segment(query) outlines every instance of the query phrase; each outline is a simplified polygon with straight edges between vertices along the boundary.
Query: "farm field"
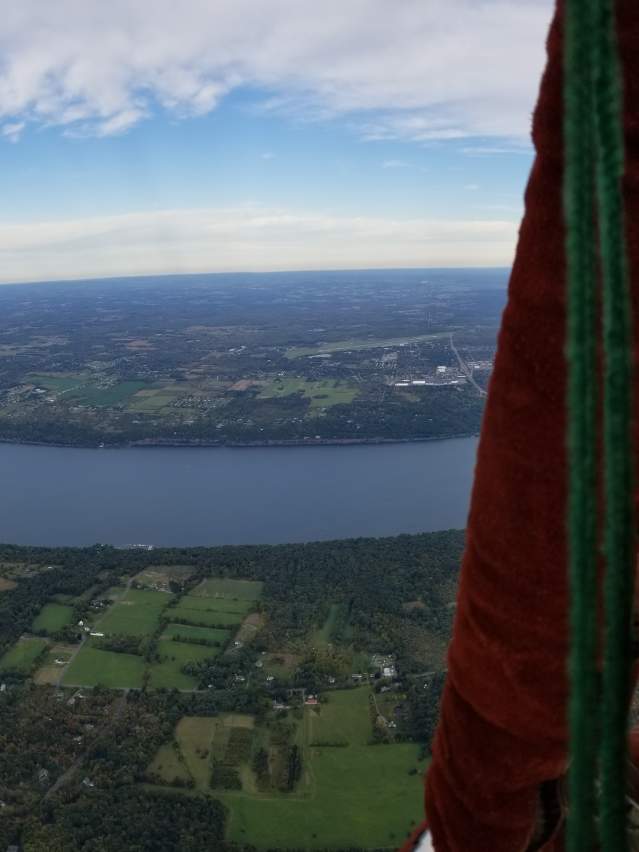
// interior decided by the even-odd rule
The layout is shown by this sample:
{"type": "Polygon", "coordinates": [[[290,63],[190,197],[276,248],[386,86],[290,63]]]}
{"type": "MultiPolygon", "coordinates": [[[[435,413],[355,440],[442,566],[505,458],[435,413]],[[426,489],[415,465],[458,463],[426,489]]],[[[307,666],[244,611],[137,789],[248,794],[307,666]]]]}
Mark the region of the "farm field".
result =
{"type": "Polygon", "coordinates": [[[211,771],[210,764],[210,753],[217,722],[216,717],[183,717],[179,722],[176,728],[176,738],[188,769],[197,789],[204,790],[208,789],[211,771]]]}
{"type": "Polygon", "coordinates": [[[321,705],[319,711],[310,707],[305,708],[304,755],[306,784],[300,784],[300,795],[265,796],[228,792],[221,797],[230,809],[229,839],[236,842],[253,843],[259,848],[273,848],[378,847],[396,848],[407,836],[407,827],[421,819],[423,790],[421,778],[425,765],[418,762],[418,747],[414,744],[378,746],[368,745],[370,730],[367,687],[340,692],[330,692],[328,703],[321,705]],[[311,747],[310,743],[321,738],[330,741],[347,741],[350,745],[343,747],[311,747]]]}
{"type": "Polygon", "coordinates": [[[16,581],[0,576],[0,592],[7,591],[13,589],[17,585],[16,581]]]}
{"type": "Polygon", "coordinates": [[[162,634],[161,639],[165,639],[169,640],[175,637],[185,637],[195,640],[203,640],[208,642],[224,644],[229,638],[230,632],[226,630],[212,628],[170,623],[162,634]]]}
{"type": "Polygon", "coordinates": [[[208,578],[201,581],[191,592],[192,596],[219,597],[228,598],[237,600],[256,601],[261,595],[264,584],[260,581],[242,580],[227,578],[208,578]]]}
{"type": "Polygon", "coordinates": [[[112,652],[98,649],[85,644],[67,669],[61,683],[66,686],[84,686],[88,687],[100,685],[111,688],[138,688],[142,687],[145,668],[145,662],[143,658],[136,655],[112,652]]]}
{"type": "Polygon", "coordinates": [[[317,381],[293,378],[276,378],[267,383],[258,395],[258,399],[268,399],[284,397],[294,393],[302,393],[304,397],[310,400],[311,409],[327,408],[337,404],[350,404],[355,397],[359,395],[360,389],[354,383],[340,380],[321,380],[317,381]]]}
{"type": "Polygon", "coordinates": [[[191,624],[206,626],[229,626],[241,624],[243,614],[251,607],[249,602],[218,600],[187,595],[183,597],[176,607],[170,609],[168,614],[171,618],[182,619],[191,624]]]}
{"type": "MultiPolygon", "coordinates": [[[[254,606],[255,595],[261,593],[261,584],[239,581],[214,580],[200,585],[198,594],[184,597],[175,607],[170,606],[173,594],[156,589],[177,576],[185,577],[193,570],[187,566],[154,566],[136,576],[136,581],[150,584],[145,588],[112,587],[106,595],[114,601],[109,607],[96,615],[94,621],[89,620],[90,631],[101,636],[86,636],[85,642],[63,675],[62,685],[91,687],[99,684],[113,688],[139,688],[146,684],[151,688],[172,688],[189,691],[198,687],[198,679],[182,671],[187,664],[214,658],[227,646],[233,630],[245,620],[245,613],[254,606]],[[157,640],[157,659],[147,660],[143,655],[149,642],[137,647],[125,637],[157,640]],[[243,595],[243,597],[206,597],[213,593],[243,595]],[[193,623],[182,624],[168,619],[184,620],[193,623]]],[[[50,661],[50,667],[40,675],[44,682],[58,682],[61,670],[50,661]]],[[[47,612],[50,620],[62,610],[71,609],[61,604],[52,604],[47,612]]],[[[251,638],[259,627],[251,624],[251,638]]]]}
{"type": "Polygon", "coordinates": [[[161,746],[150,765],[147,769],[147,773],[150,779],[157,776],[168,784],[183,785],[191,779],[190,773],[186,766],[185,762],[180,750],[172,743],[168,743],[161,746]]]}
{"type": "Polygon", "coordinates": [[[47,603],[42,608],[32,623],[32,630],[37,631],[41,630],[50,633],[56,632],[71,623],[73,615],[73,607],[57,603],[47,603]]]}
{"type": "Polygon", "coordinates": [[[219,653],[219,648],[160,639],[158,643],[158,652],[162,661],[158,663],[152,663],[149,669],[149,685],[153,688],[164,688],[193,689],[198,685],[196,679],[182,672],[182,667],[188,662],[197,662],[214,657],[219,653]]]}
{"type": "Polygon", "coordinates": [[[299,724],[294,740],[302,748],[303,774],[294,792],[282,793],[273,789],[263,792],[258,789],[251,766],[251,755],[257,747],[267,744],[268,729],[256,726],[253,717],[240,714],[225,714],[212,718],[184,717],[176,728],[175,737],[180,749],[178,755],[170,744],[163,745],[148,768],[150,774],[156,773],[169,785],[175,777],[183,779],[186,766],[197,790],[221,799],[229,810],[227,837],[231,842],[254,845],[259,849],[340,848],[396,848],[406,838],[408,829],[421,819],[423,790],[421,778],[426,764],[418,760],[419,748],[416,744],[369,745],[371,730],[368,687],[329,692],[327,702],[317,707],[304,707],[304,720],[299,724]],[[210,789],[212,760],[234,769],[242,780],[242,790],[210,789]],[[328,743],[343,743],[343,747],[311,745],[322,740],[328,743]]]}
{"type": "Polygon", "coordinates": [[[326,646],[330,642],[332,634],[334,630],[339,608],[337,604],[331,604],[326,618],[322,626],[312,633],[310,641],[312,646],[319,647],[326,646]]]}
{"type": "Polygon", "coordinates": [[[169,602],[170,598],[166,593],[149,590],[129,589],[122,599],[116,601],[103,617],[96,622],[96,627],[106,634],[127,634],[137,636],[143,636],[151,634],[158,628],[160,615],[169,602]]]}
{"type": "Polygon", "coordinates": [[[29,674],[35,662],[47,646],[47,640],[34,637],[21,637],[0,659],[0,672],[13,670],[29,674]]]}

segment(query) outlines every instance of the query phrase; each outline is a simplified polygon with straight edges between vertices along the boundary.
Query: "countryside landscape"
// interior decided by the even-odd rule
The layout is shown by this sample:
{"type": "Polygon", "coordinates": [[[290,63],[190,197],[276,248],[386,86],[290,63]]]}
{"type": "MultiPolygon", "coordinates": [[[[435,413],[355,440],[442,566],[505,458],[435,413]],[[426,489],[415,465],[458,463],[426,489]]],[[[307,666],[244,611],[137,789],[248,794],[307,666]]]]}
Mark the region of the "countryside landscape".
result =
{"type": "Polygon", "coordinates": [[[0,440],[80,446],[169,445],[282,445],[417,440],[477,434],[494,356],[497,329],[505,298],[505,270],[375,270],[316,274],[178,276],[7,287],[0,291],[0,440]]]}
{"type": "MultiPolygon", "coordinates": [[[[3,546],[0,550],[0,759],[1,843],[19,838],[24,850],[85,848],[92,830],[90,817],[79,828],[72,814],[110,806],[126,792],[152,815],[165,802],[176,816],[170,827],[174,844],[196,825],[220,838],[216,849],[394,849],[420,817],[422,782],[444,674],[444,649],[448,638],[462,534],[448,533],[299,545],[161,550],[150,548],[41,549],[3,546]]],[[[109,830],[112,844],[123,829],[120,817],[109,830]]]]}

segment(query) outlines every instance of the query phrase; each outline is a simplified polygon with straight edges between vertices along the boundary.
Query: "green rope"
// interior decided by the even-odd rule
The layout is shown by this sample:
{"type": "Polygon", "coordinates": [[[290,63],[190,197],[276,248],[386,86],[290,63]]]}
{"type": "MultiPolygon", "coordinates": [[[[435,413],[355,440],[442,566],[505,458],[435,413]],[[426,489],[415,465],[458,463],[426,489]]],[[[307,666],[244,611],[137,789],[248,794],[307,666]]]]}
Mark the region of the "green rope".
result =
{"type": "Polygon", "coordinates": [[[583,712],[583,708],[595,708],[597,677],[595,665],[597,589],[596,560],[596,465],[594,449],[596,438],[596,335],[595,323],[594,188],[592,165],[594,157],[592,58],[594,27],[585,12],[591,9],[585,0],[567,0],[565,24],[564,99],[564,138],[565,154],[564,199],[566,226],[567,295],[568,428],[569,504],[568,508],[569,574],[571,600],[570,626],[572,637],[569,669],[571,682],[569,713],[571,768],[569,781],[570,809],[567,843],[567,852],[588,852],[593,848],[595,799],[593,781],[596,772],[598,723],[595,712],[583,712]]]}
{"type": "Polygon", "coordinates": [[[614,0],[599,0],[599,18],[597,22],[598,58],[595,81],[597,140],[597,187],[601,259],[603,278],[603,312],[605,361],[604,394],[605,514],[605,541],[606,573],[604,594],[606,631],[604,664],[601,763],[601,835],[603,850],[622,850],[627,848],[625,810],[626,782],[626,730],[630,683],[631,643],[634,567],[632,400],[632,337],[621,180],[624,168],[623,121],[620,71],[615,37],[614,0]]]}
{"type": "Polygon", "coordinates": [[[599,718],[596,684],[598,594],[596,564],[597,524],[596,412],[596,364],[595,287],[596,283],[593,172],[595,164],[600,251],[601,255],[604,359],[603,432],[605,502],[604,546],[606,561],[605,589],[605,644],[601,727],[601,849],[605,852],[622,852],[627,849],[625,817],[626,773],[626,730],[631,658],[631,625],[634,573],[632,402],[632,337],[621,181],[624,165],[621,78],[615,35],[614,0],[566,0],[565,103],[565,201],[568,290],[568,358],[569,572],[571,591],[571,697],[569,714],[571,767],[568,851],[592,850],[594,839],[596,748],[599,718]]]}

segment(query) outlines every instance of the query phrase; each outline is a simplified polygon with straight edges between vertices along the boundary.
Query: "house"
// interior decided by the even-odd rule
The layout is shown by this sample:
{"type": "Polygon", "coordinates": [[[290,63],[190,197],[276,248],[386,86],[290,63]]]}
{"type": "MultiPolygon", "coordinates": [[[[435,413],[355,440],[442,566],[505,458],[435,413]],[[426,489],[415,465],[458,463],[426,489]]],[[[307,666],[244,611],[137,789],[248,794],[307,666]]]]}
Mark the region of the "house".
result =
{"type": "Polygon", "coordinates": [[[87,777],[85,777],[82,782],[82,785],[88,788],[94,788],[96,784],[87,777]]]}
{"type": "Polygon", "coordinates": [[[4,683],[0,684],[0,693],[4,693],[5,692],[7,687],[6,684],[7,683],[4,683]]]}
{"type": "Polygon", "coordinates": [[[267,683],[269,683],[273,682],[275,678],[274,677],[273,675],[268,675],[266,679],[267,683]]]}
{"type": "Polygon", "coordinates": [[[394,678],[396,675],[396,670],[393,665],[383,666],[382,674],[384,678],[394,678]]]}
{"type": "Polygon", "coordinates": [[[95,637],[104,637],[105,634],[102,632],[90,632],[90,636],[95,637]]]}
{"type": "Polygon", "coordinates": [[[239,674],[234,675],[234,680],[239,683],[242,683],[246,681],[246,679],[243,675],[239,674]]]}
{"type": "Polygon", "coordinates": [[[352,680],[356,681],[360,681],[363,679],[363,675],[359,673],[353,673],[351,676],[352,680]]]}
{"type": "Polygon", "coordinates": [[[306,698],[305,702],[305,705],[314,706],[319,704],[319,701],[317,697],[318,696],[310,695],[306,698]]]}
{"type": "Polygon", "coordinates": [[[47,784],[49,779],[49,774],[48,770],[43,768],[43,769],[39,770],[38,775],[38,780],[40,784],[47,784]]]}

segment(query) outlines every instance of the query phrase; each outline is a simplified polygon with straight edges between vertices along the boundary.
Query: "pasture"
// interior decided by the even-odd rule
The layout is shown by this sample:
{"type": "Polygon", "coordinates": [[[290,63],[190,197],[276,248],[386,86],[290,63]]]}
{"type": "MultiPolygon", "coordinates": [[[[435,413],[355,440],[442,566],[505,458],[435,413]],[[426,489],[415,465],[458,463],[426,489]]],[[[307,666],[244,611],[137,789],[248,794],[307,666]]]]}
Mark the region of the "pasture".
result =
{"type": "Polygon", "coordinates": [[[158,643],[158,653],[160,657],[160,662],[153,662],[149,668],[149,685],[153,688],[193,689],[197,687],[196,679],[182,672],[182,667],[188,662],[196,662],[215,657],[219,652],[219,648],[161,639],[158,643]]]}
{"type": "Polygon", "coordinates": [[[123,597],[115,602],[109,609],[103,617],[96,621],[96,629],[107,634],[127,634],[140,637],[152,634],[159,625],[160,615],[169,602],[170,598],[166,593],[149,590],[128,589],[123,597]]]}
{"type": "Polygon", "coordinates": [[[33,637],[21,637],[0,659],[0,672],[9,671],[16,671],[27,674],[32,670],[35,663],[47,647],[48,642],[44,639],[33,637]]]}
{"type": "Polygon", "coordinates": [[[98,649],[85,644],[66,670],[62,682],[63,686],[84,686],[88,687],[100,685],[111,688],[119,689],[128,688],[140,688],[143,683],[145,668],[145,662],[143,658],[136,655],[112,652],[98,649]]]}
{"type": "Polygon", "coordinates": [[[208,578],[203,580],[191,591],[191,595],[196,596],[230,598],[236,600],[256,601],[261,595],[263,587],[263,582],[228,578],[208,578]]]}
{"type": "Polygon", "coordinates": [[[155,775],[168,784],[184,784],[190,780],[191,776],[180,750],[174,743],[168,743],[161,746],[147,770],[147,774],[151,779],[155,775]]]}
{"type": "Polygon", "coordinates": [[[216,719],[212,717],[183,717],[177,725],[175,736],[189,772],[195,783],[197,789],[204,790],[208,789],[211,771],[210,751],[216,728],[216,719]]]}
{"type": "Polygon", "coordinates": [[[176,607],[172,607],[167,614],[170,618],[183,620],[190,624],[195,625],[214,627],[223,627],[241,624],[243,614],[250,608],[248,602],[229,601],[198,597],[187,595],[182,598],[176,607]]]}
{"type": "Polygon", "coordinates": [[[222,647],[228,640],[231,633],[227,630],[212,628],[170,623],[162,634],[161,639],[173,639],[177,637],[185,637],[192,640],[200,640],[205,642],[218,643],[222,647]]]}
{"type": "Polygon", "coordinates": [[[368,688],[331,692],[328,703],[321,705],[319,711],[310,707],[305,708],[304,737],[304,778],[293,795],[228,792],[221,795],[230,812],[228,839],[238,843],[249,843],[261,848],[324,848],[328,847],[395,848],[405,839],[411,826],[421,819],[423,792],[421,777],[426,765],[417,761],[418,747],[414,744],[379,746],[367,745],[371,730],[368,708],[368,688]],[[310,747],[310,741],[321,739],[330,742],[348,742],[345,747],[310,747]]]}
{"type": "Polygon", "coordinates": [[[33,621],[32,626],[32,630],[37,631],[43,631],[47,633],[53,633],[63,628],[71,623],[73,615],[73,607],[62,604],[49,602],[45,604],[33,621]]]}
{"type": "Polygon", "coordinates": [[[264,384],[262,390],[258,395],[257,399],[268,399],[284,397],[296,393],[300,394],[309,401],[311,410],[325,408],[340,404],[349,404],[360,392],[359,386],[351,382],[339,380],[308,380],[300,378],[276,378],[264,384]]]}

